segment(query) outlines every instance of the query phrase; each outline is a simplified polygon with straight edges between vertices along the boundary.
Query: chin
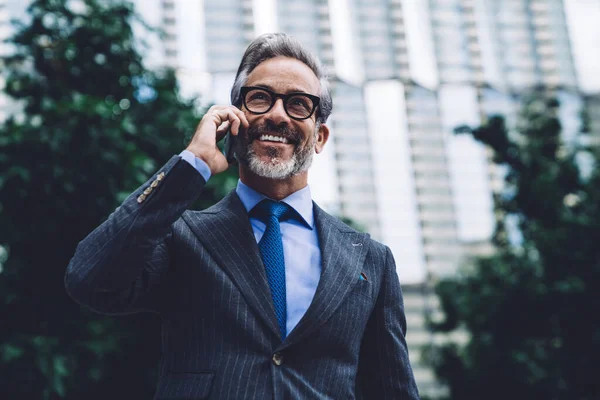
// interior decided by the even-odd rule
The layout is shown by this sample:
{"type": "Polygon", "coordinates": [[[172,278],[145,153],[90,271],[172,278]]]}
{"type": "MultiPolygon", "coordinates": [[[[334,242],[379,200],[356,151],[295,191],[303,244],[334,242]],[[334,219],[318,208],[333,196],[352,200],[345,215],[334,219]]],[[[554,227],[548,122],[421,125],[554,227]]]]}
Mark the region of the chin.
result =
{"type": "Polygon", "coordinates": [[[277,179],[286,179],[294,175],[295,175],[296,160],[293,158],[287,161],[283,161],[274,156],[270,161],[261,159],[255,155],[250,155],[248,166],[253,173],[264,178],[277,179]]]}
{"type": "Polygon", "coordinates": [[[272,156],[267,154],[258,156],[255,151],[252,145],[248,145],[245,154],[240,160],[243,165],[247,166],[250,171],[255,174],[262,177],[272,179],[286,179],[299,174],[308,170],[312,163],[313,155],[312,148],[304,152],[294,152],[290,159],[284,161],[279,156],[282,154],[273,154],[272,156]]]}

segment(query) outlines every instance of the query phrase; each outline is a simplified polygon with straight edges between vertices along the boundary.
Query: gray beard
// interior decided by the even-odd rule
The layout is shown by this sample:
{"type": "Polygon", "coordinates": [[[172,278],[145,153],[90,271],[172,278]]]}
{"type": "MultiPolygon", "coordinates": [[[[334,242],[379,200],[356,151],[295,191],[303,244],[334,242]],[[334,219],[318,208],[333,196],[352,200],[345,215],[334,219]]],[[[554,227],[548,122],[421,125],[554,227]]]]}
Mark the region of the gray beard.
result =
{"type": "Polygon", "coordinates": [[[282,161],[276,154],[270,155],[270,161],[262,161],[256,154],[250,143],[247,147],[243,158],[241,156],[240,162],[245,165],[255,174],[262,177],[272,179],[286,179],[308,170],[312,164],[316,142],[316,134],[312,144],[303,149],[295,149],[291,159],[287,161],[282,161]]]}

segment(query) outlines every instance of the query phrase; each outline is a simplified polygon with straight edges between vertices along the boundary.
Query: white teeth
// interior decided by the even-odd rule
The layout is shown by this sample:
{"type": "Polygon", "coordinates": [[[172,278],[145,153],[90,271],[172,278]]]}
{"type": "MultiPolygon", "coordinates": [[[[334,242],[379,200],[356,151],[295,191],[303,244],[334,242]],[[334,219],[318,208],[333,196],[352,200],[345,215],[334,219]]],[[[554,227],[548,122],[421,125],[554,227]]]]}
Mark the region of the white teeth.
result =
{"type": "Polygon", "coordinates": [[[269,135],[263,135],[259,137],[259,140],[264,141],[269,141],[280,142],[286,144],[288,143],[288,140],[286,138],[277,136],[269,135]]]}

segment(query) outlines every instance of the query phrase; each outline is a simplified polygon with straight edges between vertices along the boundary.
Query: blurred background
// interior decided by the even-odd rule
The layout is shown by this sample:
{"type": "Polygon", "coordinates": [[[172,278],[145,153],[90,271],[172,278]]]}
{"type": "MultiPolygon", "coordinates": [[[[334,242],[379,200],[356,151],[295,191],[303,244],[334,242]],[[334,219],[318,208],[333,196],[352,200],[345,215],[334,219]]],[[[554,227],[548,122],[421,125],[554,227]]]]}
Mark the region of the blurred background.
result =
{"type": "MultiPolygon", "coordinates": [[[[76,245],[130,193],[166,161],[184,148],[204,110],[212,104],[229,104],[229,90],[246,45],[260,33],[282,31],[296,36],[324,62],[330,75],[335,110],[328,122],[332,135],[324,153],[316,157],[309,181],[316,202],[392,248],[405,298],[410,354],[422,398],[479,399],[600,399],[600,313],[600,176],[597,166],[600,135],[600,0],[138,0],[131,2],[112,0],[0,0],[0,142],[0,397],[10,399],[140,399],[153,397],[160,349],[160,319],[151,315],[106,318],[91,313],[68,300],[62,284],[63,274],[76,245]]],[[[198,209],[213,204],[236,185],[236,171],[212,178],[198,209]]]]}

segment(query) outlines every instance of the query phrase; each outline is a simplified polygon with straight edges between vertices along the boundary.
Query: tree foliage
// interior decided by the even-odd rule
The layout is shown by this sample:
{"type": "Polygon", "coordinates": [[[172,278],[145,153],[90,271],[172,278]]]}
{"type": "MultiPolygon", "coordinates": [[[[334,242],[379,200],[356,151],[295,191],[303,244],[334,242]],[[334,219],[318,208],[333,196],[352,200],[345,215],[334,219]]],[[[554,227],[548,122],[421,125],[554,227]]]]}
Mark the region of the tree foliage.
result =
{"type": "MultiPolygon", "coordinates": [[[[0,398],[39,399],[61,398],[80,399],[115,399],[150,398],[154,392],[160,345],[158,320],[150,316],[132,316],[125,318],[107,318],[88,312],[68,298],[63,285],[64,272],[78,242],[105,219],[128,193],[141,184],[173,155],[180,152],[193,133],[200,116],[192,101],[180,99],[174,72],[169,70],[153,72],[144,67],[131,26],[136,17],[130,5],[116,1],[88,0],[82,3],[63,0],[34,0],[28,9],[29,19],[11,40],[17,52],[0,60],[0,68],[7,81],[4,90],[17,110],[0,125],[0,269],[0,398]]],[[[221,197],[236,183],[234,171],[211,178],[199,207],[207,206],[221,197]]]]}
{"type": "MultiPolygon", "coordinates": [[[[597,363],[600,356],[600,238],[600,172],[596,167],[589,171],[580,161],[586,157],[593,159],[594,150],[575,143],[566,143],[562,140],[560,123],[556,113],[558,102],[539,95],[526,101],[515,133],[508,131],[502,117],[493,117],[477,129],[460,129],[471,132],[475,139],[489,146],[493,151],[495,162],[506,167],[505,188],[496,198],[497,229],[494,237],[495,253],[490,256],[477,258],[456,277],[440,281],[436,287],[446,319],[431,324],[436,332],[464,331],[469,338],[466,345],[450,343],[429,348],[427,354],[439,378],[450,387],[451,399],[594,399],[600,392],[597,363]]],[[[587,133],[582,133],[579,139],[585,139],[587,133]]]]}

